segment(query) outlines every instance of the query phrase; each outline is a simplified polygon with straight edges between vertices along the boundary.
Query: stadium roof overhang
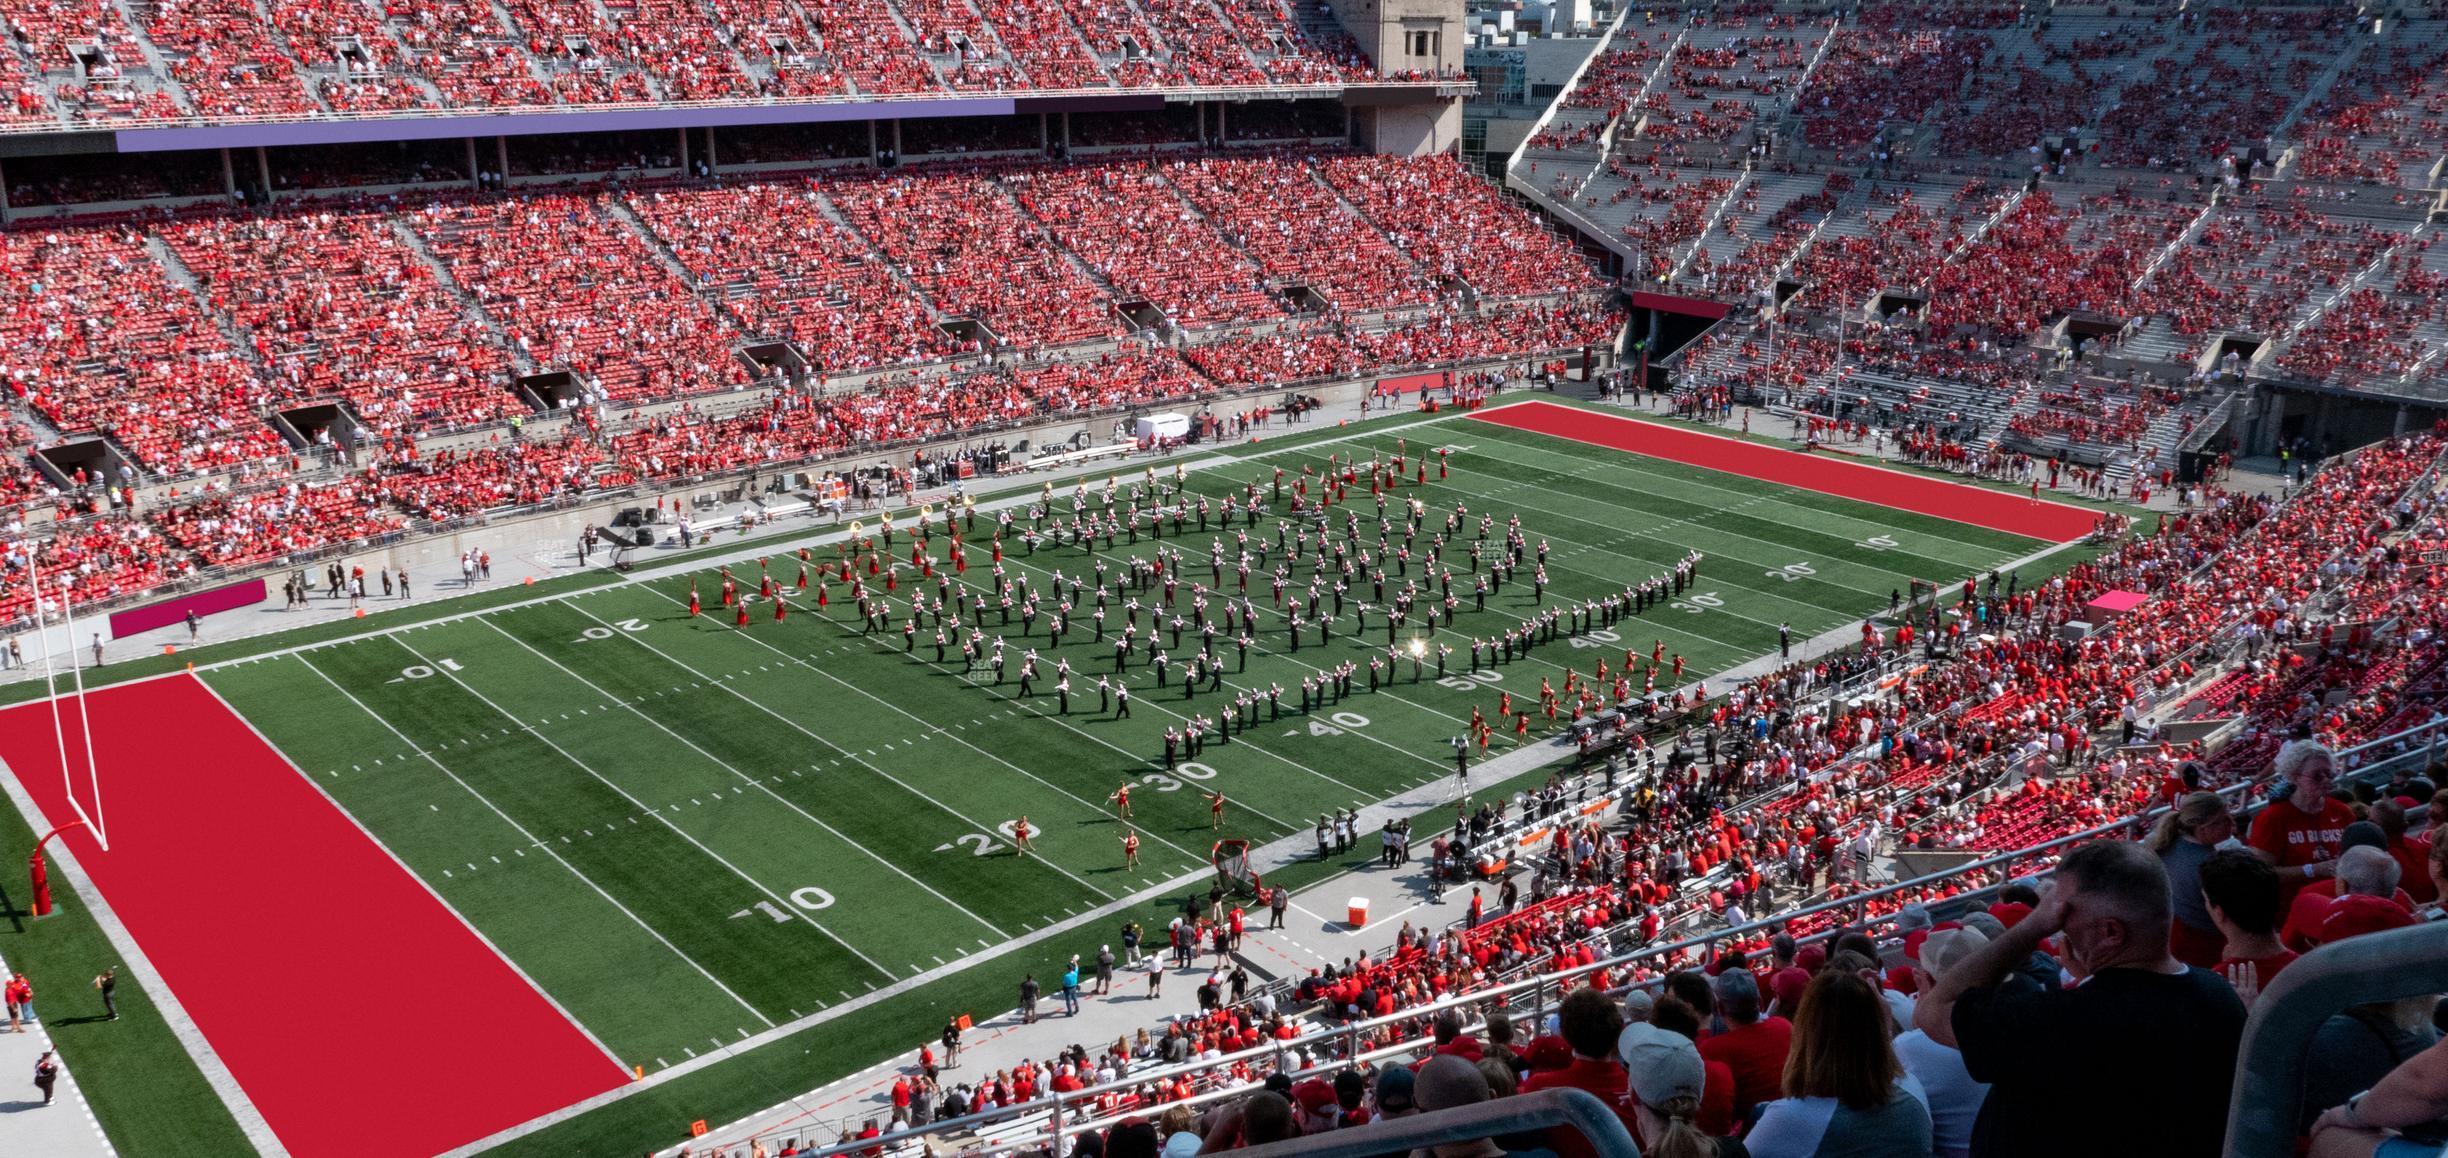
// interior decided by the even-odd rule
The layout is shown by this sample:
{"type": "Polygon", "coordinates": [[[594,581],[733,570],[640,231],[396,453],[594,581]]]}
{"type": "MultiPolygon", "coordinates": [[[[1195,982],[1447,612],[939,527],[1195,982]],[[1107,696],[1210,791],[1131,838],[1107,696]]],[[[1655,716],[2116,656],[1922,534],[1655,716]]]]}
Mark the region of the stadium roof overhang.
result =
{"type": "Polygon", "coordinates": [[[1449,79],[1345,84],[977,95],[938,94],[841,101],[707,102],[588,108],[553,107],[511,110],[438,110],[399,116],[234,119],[61,131],[0,133],[0,157],[106,152],[149,153],[204,149],[348,144],[395,141],[934,118],[1143,111],[1189,102],[1333,99],[1368,105],[1433,102],[1468,95],[1476,87],[1471,81],[1449,79]]]}

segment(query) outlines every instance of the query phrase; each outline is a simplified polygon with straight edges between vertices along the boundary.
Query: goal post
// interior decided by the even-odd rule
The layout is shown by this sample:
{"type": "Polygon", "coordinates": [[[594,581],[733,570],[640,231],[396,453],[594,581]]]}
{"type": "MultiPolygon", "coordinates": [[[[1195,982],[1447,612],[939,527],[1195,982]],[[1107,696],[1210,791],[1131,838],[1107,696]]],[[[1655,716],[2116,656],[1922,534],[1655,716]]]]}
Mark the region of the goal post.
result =
{"type": "Polygon", "coordinates": [[[103,852],[109,851],[106,819],[90,725],[90,715],[80,666],[75,657],[75,625],[72,596],[63,582],[61,590],[60,637],[68,661],[69,681],[73,689],[87,782],[92,804],[90,811],[78,789],[74,765],[65,737],[60,678],[52,655],[56,649],[43,642],[46,634],[41,576],[38,563],[29,551],[26,564],[38,649],[42,656],[46,691],[63,781],[63,794],[77,818],[90,830],[103,852]]]}

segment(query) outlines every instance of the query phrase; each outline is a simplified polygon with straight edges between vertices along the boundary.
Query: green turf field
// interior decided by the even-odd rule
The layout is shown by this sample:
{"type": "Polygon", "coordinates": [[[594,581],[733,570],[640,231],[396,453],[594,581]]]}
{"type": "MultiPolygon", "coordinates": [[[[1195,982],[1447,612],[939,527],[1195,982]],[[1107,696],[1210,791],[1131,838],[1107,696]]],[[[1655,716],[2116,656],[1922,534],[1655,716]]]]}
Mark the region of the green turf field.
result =
{"type": "MultiPolygon", "coordinates": [[[[1458,501],[1471,512],[1452,553],[1461,620],[1432,637],[1413,623],[1400,636],[1454,647],[1446,680],[1401,666],[1387,690],[1366,692],[1365,665],[1388,645],[1381,616],[1356,640],[1346,619],[1323,648],[1312,625],[1295,655],[1260,567],[1249,587],[1262,625],[1244,666],[1222,645],[1225,691],[1186,699],[1134,655],[1132,718],[1097,712],[1096,677],[1113,673],[1112,642],[1094,643],[1083,607],[1063,649],[987,614],[988,631],[1010,637],[1007,678],[935,661],[932,624],[906,652],[899,624],[912,591],[907,520],[893,546],[905,568],[888,632],[865,636],[840,581],[820,614],[811,589],[779,623],[761,601],[746,631],[715,605],[715,569],[573,583],[442,622],[381,624],[199,668],[202,678],[617,1056],[653,1074],[718,1051],[755,1047],[512,1143],[512,1153],[604,1153],[675,1141],[689,1119],[728,1120],[914,1047],[950,1014],[999,1012],[1025,969],[1044,975],[1079,945],[1129,918],[1160,926],[1220,835],[1265,841],[1308,830],[1322,811],[1374,802],[1452,772],[1448,739],[1505,690],[1534,705],[1539,682],[1663,643],[1696,679],[1775,650],[1780,622],[1799,640],[1860,621],[1913,579],[1948,583],[2045,550],[2040,541],[1453,417],[1400,430],[1314,437],[1188,476],[1190,493],[1220,497],[1323,457],[1454,446],[1451,478],[1397,492],[1427,504],[1421,546],[1458,501]],[[1482,513],[1519,516],[1530,541],[1551,544],[1549,605],[1600,595],[1664,570],[1690,549],[1705,553],[1697,584],[1671,603],[1467,679],[1468,635],[1489,636],[1536,614],[1527,571],[1473,613],[1466,551],[1482,513]],[[1161,734],[1191,714],[1221,715],[1237,689],[1285,686],[1283,712],[1166,773],[1161,734]],[[1292,710],[1302,674],[1347,658],[1364,666],[1354,695],[1305,714],[1292,710]],[[1109,795],[1132,783],[1142,865],[1126,871],[1109,795]],[[1032,646],[1045,658],[1036,695],[1017,696],[1018,658],[1032,646]],[[1075,667],[1070,714],[1057,711],[1051,668],[1059,655],[1075,667]],[[1016,855],[1011,826],[1026,815],[1037,854],[1016,855]],[[1212,830],[1205,791],[1229,797],[1226,827],[1212,830]],[[705,616],[686,614],[692,584],[705,595],[705,616]]],[[[1192,531],[1099,549],[1005,546],[1004,568],[1043,592],[1053,577],[1178,545],[1201,581],[1211,538],[1192,531]]],[[[990,585],[984,514],[970,539],[965,591],[990,585]]],[[[2028,583],[2088,553],[2071,547],[2022,572],[2028,583]]],[[[777,546],[772,573],[787,586],[799,564],[777,546]]],[[[1249,542],[1273,547],[1273,521],[1262,517],[1249,542]]],[[[1374,524],[1365,486],[1347,500],[1374,524]]],[[[733,566],[753,589],[755,562],[733,566]]]]}

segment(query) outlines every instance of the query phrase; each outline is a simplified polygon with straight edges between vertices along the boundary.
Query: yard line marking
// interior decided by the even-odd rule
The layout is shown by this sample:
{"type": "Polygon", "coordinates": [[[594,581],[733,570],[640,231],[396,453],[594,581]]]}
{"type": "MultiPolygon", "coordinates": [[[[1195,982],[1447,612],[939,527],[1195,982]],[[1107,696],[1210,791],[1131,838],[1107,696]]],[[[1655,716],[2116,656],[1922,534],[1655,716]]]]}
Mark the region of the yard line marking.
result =
{"type": "MultiPolygon", "coordinates": [[[[737,633],[738,638],[746,639],[783,657],[787,664],[797,664],[842,687],[876,702],[924,727],[941,729],[895,704],[876,696],[852,682],[846,681],[794,654],[784,650],[758,637],[737,633]]],[[[868,768],[906,790],[933,804],[939,809],[956,818],[972,824],[978,823],[943,804],[940,799],[920,792],[910,785],[873,764],[865,764],[868,768]]],[[[1102,809],[1085,799],[1061,789],[990,752],[963,741],[964,745],[1057,791],[1098,813],[1102,809]]],[[[742,699],[805,735],[839,751],[830,741],[765,705],[742,695],[742,699]]],[[[1039,861],[1097,895],[1111,898],[1113,894],[1056,863],[1041,857],[1039,861]]],[[[668,661],[687,669],[688,665],[651,644],[635,633],[624,633],[625,637],[638,645],[665,657],[668,661]]],[[[589,611],[565,602],[566,605],[601,624],[610,625],[589,611]]],[[[1174,845],[1151,833],[1149,838],[1158,840],[1187,855],[1192,855],[1191,850],[1174,845]]],[[[992,825],[979,825],[991,829],[992,825]]],[[[876,754],[870,748],[869,755],[876,754]]]]}
{"type": "MultiPolygon", "coordinates": [[[[948,905],[999,935],[1009,936],[993,924],[943,893],[857,842],[851,841],[853,845],[871,858],[891,869],[895,873],[910,881],[948,905]]],[[[788,717],[781,714],[770,707],[736,690],[726,688],[731,694],[805,736],[837,751],[841,750],[828,740],[788,717]]],[[[940,801],[919,792],[912,786],[886,771],[872,764],[866,764],[867,768],[917,797],[927,801],[949,816],[966,824],[977,824],[977,822],[943,805],[940,801]]],[[[639,646],[659,656],[667,662],[693,673],[695,669],[684,661],[647,641],[639,634],[625,632],[621,635],[639,646]]],[[[1111,895],[1056,865],[1052,865],[1049,861],[1049,866],[1083,886],[1100,895],[1111,895]]],[[[584,616],[608,627],[611,625],[593,613],[565,602],[564,605],[584,616]]],[[[815,818],[793,804],[792,808],[813,821],[815,818]]],[[[788,659],[796,659],[777,649],[767,647],[788,659]]],[[[777,800],[784,799],[776,795],[777,800]]],[[[828,831],[834,831],[828,826],[828,831]]]]}
{"type": "MultiPolygon", "coordinates": [[[[635,923],[650,936],[726,995],[770,1026],[774,1023],[664,936],[617,899],[551,849],[547,843],[537,839],[533,833],[508,815],[431,754],[425,754],[424,758],[446,777],[476,800],[484,805],[522,837],[530,841],[612,906],[635,923]]],[[[386,719],[375,713],[360,700],[302,654],[298,654],[296,658],[343,697],[406,744],[413,746],[413,742],[386,719]]],[[[585,1027],[572,1016],[571,1022],[585,1032],[585,1027]]],[[[546,993],[548,1002],[553,999],[546,993]]],[[[616,1063],[620,1060],[613,1054],[616,1063]]],[[[604,1051],[610,1056],[609,1048],[604,1051]]]]}
{"type": "MultiPolygon", "coordinates": [[[[1902,530],[1890,523],[1883,523],[1867,518],[1820,511],[1786,502],[1775,495],[1758,495],[1725,507],[1705,509],[1698,514],[1670,520],[1637,537],[1657,539],[1657,533],[1678,525],[1694,526],[1709,532],[1774,547],[1787,546],[1708,523],[1708,517],[1729,510],[1738,510],[1761,503],[1771,503],[1797,512],[1795,524],[1807,534],[1825,538],[1842,538],[1851,532],[1834,534],[1811,527],[1809,523],[1831,520],[1870,529],[1868,533],[1904,534],[1933,541],[1931,545],[1980,551],[1985,558],[1990,552],[1971,542],[1925,531],[1902,530]]],[[[1640,469],[1632,464],[1595,459],[1587,459],[1527,444],[1517,444],[1523,451],[1582,464],[1604,470],[1614,470],[1648,478],[1659,478],[1732,494],[1742,493],[1696,480],[1684,480],[1672,475],[1640,469]]],[[[1951,551],[1947,557],[1931,554],[1921,546],[1911,546],[1891,553],[1900,558],[1907,558],[1943,567],[1960,565],[1960,558],[1951,551]]],[[[1837,565],[1876,573],[1882,569],[1876,565],[1840,557],[1832,553],[1801,547],[1809,554],[1837,565]]],[[[1907,515],[1919,513],[1899,508],[1882,507],[1878,500],[1846,495],[1833,495],[1838,498],[1907,515]]],[[[1600,480],[1591,480],[1595,486],[1648,498],[1648,493],[1637,488],[1600,480]]],[[[2016,532],[1972,525],[1977,530],[2025,539],[2035,537],[2016,532]]],[[[1875,592],[1822,578],[1825,583],[1875,597],[1875,592]]],[[[1596,521],[1561,512],[1538,510],[1583,522],[1596,521]]],[[[1755,480],[1790,490],[1799,489],[1770,480],[1755,480]]],[[[2000,499],[2012,500],[2018,498],[2010,492],[1998,491],[2000,499]]],[[[1683,505],[1704,505],[1672,498],[1668,500],[1683,505]]],[[[1491,477],[1487,471],[1477,471],[1484,477],[1491,477]]],[[[1737,472],[1719,471],[1747,478],[1737,472]]],[[[1960,520],[1946,520],[1963,525],[1960,520]]],[[[1742,558],[1727,554],[1726,558],[1742,558]]]]}
{"type": "MultiPolygon", "coordinates": [[[[666,827],[788,912],[795,907],[787,899],[716,852],[668,818],[657,817],[666,827]]],[[[530,734],[582,771],[619,795],[636,809],[643,811],[645,807],[642,801],[561,746],[539,730],[529,728],[530,734]]],[[[500,706],[447,668],[438,668],[437,673],[495,712],[509,716],[500,706]]],[[[889,972],[856,947],[810,920],[807,924],[882,972],[889,972]]],[[[404,642],[398,644],[427,666],[434,666],[429,659],[404,642]]],[[[757,1016],[771,1024],[760,1011],[757,1016]]]]}
{"type": "MultiPolygon", "coordinates": [[[[1879,572],[1881,568],[1798,543],[1775,542],[1710,524],[1709,518],[1747,504],[1736,504],[1732,507],[1708,509],[1693,515],[1675,517],[1617,540],[1621,543],[1643,540],[1673,547],[1683,546],[1664,537],[1664,532],[1682,526],[1758,544],[1774,550],[1797,551],[1830,565],[1879,572]]],[[[1590,517],[1528,503],[1515,503],[1524,510],[1575,523],[1602,527],[1606,524],[1590,517]]],[[[1744,585],[1745,589],[1785,603],[1825,611],[1823,605],[1778,594],[1774,589],[1744,585]]],[[[1879,593],[1821,576],[1814,576],[1812,582],[1875,599],[1879,593]]],[[[1720,551],[1707,553],[1709,559],[1730,561],[1748,566],[1768,566],[1768,561],[1720,551]]],[[[1957,561],[1905,550],[1889,552],[1895,557],[1915,559],[1943,566],[1955,566],[1957,561]]],[[[1613,554],[1604,546],[1551,534],[1540,536],[1558,543],[1587,547],[1613,554]]],[[[1635,489],[1595,480],[1583,480],[1593,485],[1646,498],[1653,497],[1635,489]]],[[[1488,474],[1471,468],[1457,468],[1469,473],[1488,474]]],[[[1882,533],[1896,531],[1891,527],[1880,527],[1882,533]]],[[[1592,574],[1579,568],[1566,568],[1584,574],[1592,574]]],[[[1961,542],[1964,547],[1978,546],[1961,542]]]]}

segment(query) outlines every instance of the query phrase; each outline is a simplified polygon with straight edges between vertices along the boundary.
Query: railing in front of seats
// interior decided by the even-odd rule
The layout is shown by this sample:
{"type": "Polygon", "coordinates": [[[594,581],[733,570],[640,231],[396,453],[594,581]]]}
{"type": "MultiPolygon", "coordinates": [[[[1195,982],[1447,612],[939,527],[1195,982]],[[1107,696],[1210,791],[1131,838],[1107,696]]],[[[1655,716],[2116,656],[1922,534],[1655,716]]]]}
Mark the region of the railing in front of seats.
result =
{"type": "Polygon", "coordinates": [[[2310,1040],[2325,1020],[2353,1006],[2448,991],[2448,920],[2358,937],[2322,946],[2286,968],[2255,1001],[2241,1041],[2228,1116],[2224,1154],[2229,1158],[2292,1158],[2302,1112],[2310,1040]]]}

